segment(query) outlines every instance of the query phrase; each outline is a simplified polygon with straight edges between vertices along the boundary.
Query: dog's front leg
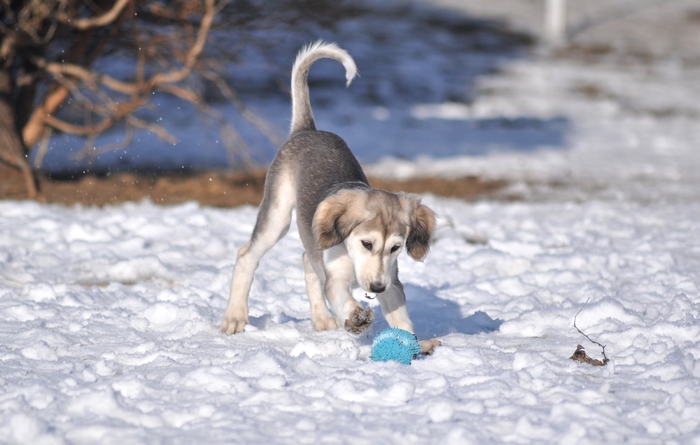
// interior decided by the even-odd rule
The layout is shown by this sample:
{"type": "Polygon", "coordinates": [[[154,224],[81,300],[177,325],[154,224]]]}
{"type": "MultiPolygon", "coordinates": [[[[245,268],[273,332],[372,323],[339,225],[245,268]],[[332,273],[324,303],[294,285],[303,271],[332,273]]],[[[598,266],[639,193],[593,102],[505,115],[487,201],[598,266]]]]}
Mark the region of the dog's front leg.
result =
{"type": "Polygon", "coordinates": [[[352,296],[350,282],[329,277],[326,283],[325,289],[326,295],[337,318],[342,326],[349,332],[355,334],[360,334],[365,331],[371,326],[374,319],[374,312],[369,308],[363,308],[352,296]]]}
{"type": "Polygon", "coordinates": [[[374,319],[374,312],[369,308],[363,308],[352,296],[351,290],[355,280],[354,267],[342,244],[324,252],[324,267],[326,278],[324,290],[331,307],[341,326],[353,334],[360,334],[370,327],[374,319]]]}
{"type": "MultiPolygon", "coordinates": [[[[406,299],[402,284],[398,280],[397,276],[393,282],[391,288],[377,296],[381,306],[382,312],[390,327],[396,327],[415,334],[413,324],[408,314],[406,303],[406,299]]],[[[418,341],[421,347],[421,352],[424,356],[433,354],[435,347],[439,346],[443,343],[436,339],[418,341]]]]}
{"type": "MultiPolygon", "coordinates": [[[[398,277],[398,268],[395,264],[393,273],[392,284],[386,291],[376,295],[379,301],[385,318],[390,327],[396,327],[415,334],[414,328],[407,311],[406,298],[403,286],[398,277]]],[[[418,341],[421,347],[421,353],[424,355],[431,355],[434,351],[435,347],[443,345],[440,341],[436,339],[418,341]]]]}
{"type": "Polygon", "coordinates": [[[394,268],[391,286],[384,293],[376,294],[381,306],[382,313],[390,327],[394,327],[402,329],[409,332],[414,333],[414,327],[407,310],[406,302],[406,298],[403,286],[398,277],[398,267],[394,264],[394,268]]]}

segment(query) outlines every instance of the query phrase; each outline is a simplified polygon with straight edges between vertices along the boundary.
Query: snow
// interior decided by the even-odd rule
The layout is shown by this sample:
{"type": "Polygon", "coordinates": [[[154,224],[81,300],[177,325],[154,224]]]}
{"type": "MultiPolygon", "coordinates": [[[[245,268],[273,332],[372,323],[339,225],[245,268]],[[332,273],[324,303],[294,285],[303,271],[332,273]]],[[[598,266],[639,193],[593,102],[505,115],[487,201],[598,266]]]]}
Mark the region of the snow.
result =
{"type": "MultiPolygon", "coordinates": [[[[461,121],[466,125],[474,121],[510,117],[512,123],[526,115],[533,122],[566,127],[562,145],[539,145],[535,151],[495,146],[489,156],[471,157],[424,158],[419,162],[387,158],[368,167],[368,173],[402,179],[420,176],[443,175],[453,176],[472,175],[515,181],[518,187],[508,192],[529,199],[551,198],[555,194],[561,199],[587,198],[591,196],[640,200],[677,199],[698,199],[700,162],[696,149],[700,135],[697,79],[700,69],[680,69],[675,61],[661,61],[650,67],[604,63],[592,66],[579,61],[546,59],[542,60],[521,60],[508,64],[502,75],[480,79],[480,89],[495,92],[484,96],[471,105],[458,105],[450,103],[414,106],[414,115],[428,122],[461,121]],[[580,92],[587,87],[600,92],[592,98],[580,92]]],[[[522,136],[522,132],[510,135],[506,141],[513,137],[522,136]]],[[[489,138],[492,144],[500,138],[489,138]]]]}
{"type": "Polygon", "coordinates": [[[301,262],[302,245],[294,229],[261,263],[251,295],[252,324],[243,334],[228,337],[218,331],[236,250],[246,241],[255,219],[255,208],[215,209],[189,204],[166,208],[145,202],[98,208],[63,207],[25,202],[1,202],[0,342],[0,441],[14,443],[127,443],[230,441],[282,443],[484,443],[496,441],[538,442],[691,442],[700,427],[698,380],[700,376],[700,259],[700,205],[606,201],[530,203],[463,202],[426,196],[424,200],[440,214],[438,236],[424,264],[402,257],[399,264],[419,338],[438,338],[444,343],[433,355],[406,366],[369,360],[372,337],[387,325],[377,320],[370,333],[355,337],[343,331],[314,332],[310,321],[301,262]],[[568,359],[580,342],[591,356],[600,357],[600,348],[584,339],[572,326],[573,318],[582,307],[576,326],[607,347],[609,366],[597,368],[568,359]],[[477,245],[469,236],[480,233],[477,245]]]}
{"type": "MultiPolygon", "coordinates": [[[[361,152],[384,125],[386,140],[407,146],[404,159],[382,155],[365,170],[386,177],[475,174],[514,182],[507,193],[521,200],[484,200],[472,203],[426,195],[422,199],[440,215],[435,240],[425,263],[400,257],[400,268],[418,338],[442,340],[434,355],[406,365],[370,361],[371,339],[387,325],[379,316],[370,332],[357,337],[341,330],[314,332],[304,285],[301,244],[295,227],[261,262],[250,294],[251,323],[242,334],[227,337],[219,331],[236,252],[249,239],[257,208],[213,209],[191,203],[164,208],[147,201],[96,208],[55,206],[31,202],[0,201],[0,443],[397,443],[700,443],[700,158],[695,152],[700,137],[698,67],[669,57],[645,63],[604,60],[595,63],[538,54],[505,62],[497,74],[477,76],[477,94],[473,103],[426,102],[362,113],[356,122],[345,127],[317,112],[319,127],[337,131],[361,152]],[[568,359],[580,343],[592,358],[602,358],[601,348],[585,339],[573,326],[575,315],[577,327],[604,346],[609,364],[597,368],[568,359]],[[404,133],[401,116],[410,116],[422,125],[404,133]],[[444,146],[438,155],[424,156],[428,149],[427,142],[444,146]],[[480,148],[480,140],[505,143],[480,148]],[[353,131],[366,124],[373,131],[353,131]]],[[[359,293],[355,296],[378,312],[379,306],[359,293]]]]}

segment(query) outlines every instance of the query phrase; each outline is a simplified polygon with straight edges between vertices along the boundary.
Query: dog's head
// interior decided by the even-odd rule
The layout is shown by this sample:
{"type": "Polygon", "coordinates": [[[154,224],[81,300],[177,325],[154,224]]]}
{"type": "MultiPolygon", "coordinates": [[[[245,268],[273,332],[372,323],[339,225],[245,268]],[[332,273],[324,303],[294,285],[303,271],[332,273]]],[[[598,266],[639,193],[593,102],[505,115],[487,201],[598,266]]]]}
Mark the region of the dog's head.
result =
{"type": "Polygon", "coordinates": [[[378,293],[385,292],[392,284],[392,275],[399,254],[404,246],[413,259],[420,261],[427,255],[435,225],[435,216],[432,210],[421,204],[419,197],[402,193],[396,194],[377,189],[356,189],[341,191],[325,199],[316,210],[313,222],[314,235],[319,246],[324,250],[344,242],[353,264],[357,282],[365,291],[378,293]]]}

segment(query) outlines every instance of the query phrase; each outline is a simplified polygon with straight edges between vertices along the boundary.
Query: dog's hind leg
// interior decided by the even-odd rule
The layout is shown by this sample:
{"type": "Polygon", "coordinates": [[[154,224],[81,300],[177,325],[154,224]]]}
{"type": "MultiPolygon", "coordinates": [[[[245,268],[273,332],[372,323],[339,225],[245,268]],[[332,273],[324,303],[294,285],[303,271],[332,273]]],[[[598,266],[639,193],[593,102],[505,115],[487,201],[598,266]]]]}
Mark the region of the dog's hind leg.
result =
{"type": "Polygon", "coordinates": [[[318,275],[311,265],[306,251],[303,255],[303,259],[307,292],[311,307],[313,325],[317,331],[335,329],[339,327],[338,321],[331,313],[327,306],[323,293],[323,287],[318,275]]]}
{"type": "Polygon", "coordinates": [[[268,250],[287,233],[291,220],[291,216],[295,203],[294,189],[290,181],[281,174],[272,172],[272,167],[267,179],[266,187],[251,240],[239,250],[232,278],[229,301],[224,316],[221,330],[228,335],[243,332],[245,325],[249,323],[248,314],[248,296],[256,270],[260,260],[268,250]]]}

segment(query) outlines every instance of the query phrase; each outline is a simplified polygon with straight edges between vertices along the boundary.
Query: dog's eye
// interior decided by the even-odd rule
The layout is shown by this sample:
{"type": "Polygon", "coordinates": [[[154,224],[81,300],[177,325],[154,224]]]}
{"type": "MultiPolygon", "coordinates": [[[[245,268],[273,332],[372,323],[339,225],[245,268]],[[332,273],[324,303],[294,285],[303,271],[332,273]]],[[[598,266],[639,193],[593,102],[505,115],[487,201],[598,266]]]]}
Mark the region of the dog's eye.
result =
{"type": "Polygon", "coordinates": [[[393,253],[397,251],[401,246],[397,244],[398,245],[394,245],[391,249],[391,253],[393,253]]]}
{"type": "Polygon", "coordinates": [[[364,248],[371,251],[373,246],[371,242],[367,241],[362,241],[362,244],[364,248]]]}

